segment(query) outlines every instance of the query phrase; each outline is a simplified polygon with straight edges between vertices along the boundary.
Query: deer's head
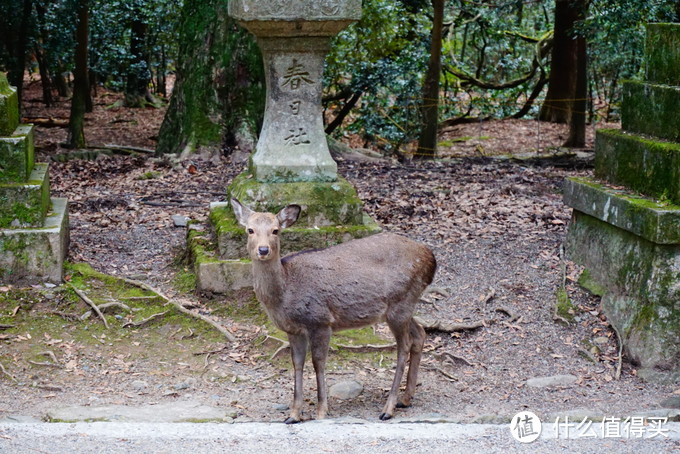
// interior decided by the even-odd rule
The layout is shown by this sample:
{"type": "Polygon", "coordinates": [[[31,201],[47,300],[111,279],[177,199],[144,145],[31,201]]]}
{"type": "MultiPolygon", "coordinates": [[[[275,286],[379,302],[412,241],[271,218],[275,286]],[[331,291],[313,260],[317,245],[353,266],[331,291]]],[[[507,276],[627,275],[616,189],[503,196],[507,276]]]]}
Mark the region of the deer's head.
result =
{"type": "Polygon", "coordinates": [[[301,209],[300,205],[288,205],[275,215],[271,213],[256,212],[244,206],[236,199],[232,197],[231,204],[238,222],[245,228],[248,235],[247,250],[250,257],[253,261],[267,261],[280,257],[280,244],[279,235],[280,231],[294,224],[300,215],[301,209]]]}

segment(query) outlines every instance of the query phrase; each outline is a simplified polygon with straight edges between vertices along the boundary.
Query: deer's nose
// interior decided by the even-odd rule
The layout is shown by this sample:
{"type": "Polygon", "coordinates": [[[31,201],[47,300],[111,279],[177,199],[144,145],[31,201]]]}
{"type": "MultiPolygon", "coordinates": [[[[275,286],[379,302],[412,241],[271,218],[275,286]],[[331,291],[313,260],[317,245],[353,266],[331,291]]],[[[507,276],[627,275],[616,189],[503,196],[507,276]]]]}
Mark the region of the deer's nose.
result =
{"type": "Polygon", "coordinates": [[[258,252],[259,256],[263,257],[268,255],[270,251],[270,248],[267,246],[261,246],[259,247],[258,248],[258,252]]]}

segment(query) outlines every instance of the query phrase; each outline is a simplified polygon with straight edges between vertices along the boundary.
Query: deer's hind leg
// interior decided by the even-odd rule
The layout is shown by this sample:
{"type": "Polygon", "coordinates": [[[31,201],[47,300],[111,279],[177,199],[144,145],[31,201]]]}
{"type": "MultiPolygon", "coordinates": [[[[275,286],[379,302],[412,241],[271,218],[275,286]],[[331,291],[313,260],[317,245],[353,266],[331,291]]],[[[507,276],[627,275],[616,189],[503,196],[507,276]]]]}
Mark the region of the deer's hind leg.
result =
{"type": "Polygon", "coordinates": [[[324,419],[328,412],[327,389],[325,375],[325,367],[332,330],[330,327],[320,327],[311,332],[309,336],[312,360],[316,375],[318,400],[317,407],[317,419],[324,419]]]}
{"type": "Polygon", "coordinates": [[[426,334],[422,326],[413,319],[410,319],[410,326],[411,346],[409,354],[409,367],[407,377],[406,390],[401,402],[397,403],[397,408],[404,408],[409,407],[416,390],[418,375],[426,334]]]}
{"type": "Polygon", "coordinates": [[[384,421],[392,418],[397,401],[400,386],[411,347],[412,343],[410,332],[410,325],[411,315],[404,317],[405,314],[397,312],[392,314],[386,313],[386,321],[395,338],[397,345],[397,364],[394,379],[384,408],[379,418],[384,421]]]}

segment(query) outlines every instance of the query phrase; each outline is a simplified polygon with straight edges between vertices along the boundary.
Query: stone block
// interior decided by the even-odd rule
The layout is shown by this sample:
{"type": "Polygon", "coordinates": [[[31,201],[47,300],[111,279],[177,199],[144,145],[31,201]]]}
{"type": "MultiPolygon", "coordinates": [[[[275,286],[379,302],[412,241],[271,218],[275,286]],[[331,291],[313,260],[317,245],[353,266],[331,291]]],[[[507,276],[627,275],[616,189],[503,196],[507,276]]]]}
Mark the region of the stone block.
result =
{"type": "Polygon", "coordinates": [[[609,320],[621,334],[627,355],[633,363],[640,365],[639,375],[650,381],[677,383],[680,379],[680,277],[680,244],[657,244],[628,231],[583,213],[575,208],[566,241],[566,250],[569,258],[586,267],[592,278],[607,290],[602,299],[602,306],[609,320]]]}
{"type": "Polygon", "coordinates": [[[598,130],[596,137],[595,176],[599,178],[618,185],[623,185],[633,190],[653,197],[666,199],[676,204],[680,204],[680,144],[647,138],[615,130],[598,130]]]}
{"type": "Polygon", "coordinates": [[[39,228],[7,229],[0,230],[0,282],[22,285],[27,285],[48,282],[58,284],[62,282],[63,262],[67,251],[69,239],[68,230],[68,204],[66,199],[52,198],[51,202],[52,210],[45,219],[43,226],[39,228]]]}
{"type": "Polygon", "coordinates": [[[10,136],[19,124],[19,115],[18,98],[16,89],[10,86],[8,82],[5,74],[0,72],[0,136],[10,136]]]}
{"type": "MultiPolygon", "coordinates": [[[[247,236],[243,228],[237,223],[228,203],[211,203],[210,223],[212,227],[208,226],[193,224],[189,228],[187,240],[197,278],[198,290],[215,293],[227,293],[234,290],[252,287],[251,267],[246,248],[247,236]]],[[[354,239],[378,233],[382,230],[379,225],[365,214],[360,225],[342,226],[330,226],[319,228],[300,228],[294,226],[281,232],[282,255],[302,250],[323,248],[354,239]]]]}
{"type": "Polygon", "coordinates": [[[659,23],[655,24],[647,24],[646,28],[645,59],[645,77],[646,81],[658,84],[673,85],[677,86],[680,85],[680,24],[676,23],[659,23]]]}
{"type": "Polygon", "coordinates": [[[313,182],[267,183],[259,182],[249,175],[244,173],[236,177],[228,189],[228,196],[237,198],[244,205],[254,210],[259,211],[277,212],[289,204],[297,204],[302,206],[302,212],[296,226],[301,227],[320,227],[338,225],[361,225],[363,221],[363,205],[356,192],[355,188],[348,182],[341,178],[334,182],[313,182]]]}
{"type": "Polygon", "coordinates": [[[333,36],[350,24],[361,18],[361,0],[276,0],[272,1],[252,0],[230,0],[229,5],[229,15],[233,17],[254,34],[274,37],[307,36],[333,36]]]}
{"type": "Polygon", "coordinates": [[[676,112],[680,102],[680,87],[644,83],[626,80],[623,84],[623,102],[621,108],[622,129],[628,132],[645,134],[680,143],[680,115],[676,112]]]}
{"type": "Polygon", "coordinates": [[[657,244],[680,244],[680,206],[661,203],[642,197],[638,194],[626,190],[610,188],[587,178],[567,178],[564,183],[563,190],[565,204],[581,212],[648,240],[657,244]]]}
{"type": "Polygon", "coordinates": [[[24,182],[29,179],[34,166],[34,150],[33,125],[19,125],[9,137],[0,137],[0,183],[7,182],[24,182]]]}
{"type": "MultiPolygon", "coordinates": [[[[382,228],[364,213],[361,224],[347,225],[339,225],[319,227],[300,227],[295,225],[281,232],[282,255],[302,250],[324,248],[354,239],[366,237],[380,232],[382,228]]],[[[223,260],[244,258],[248,257],[246,249],[247,235],[243,227],[238,224],[232,212],[230,204],[224,203],[216,203],[211,205],[210,221],[213,226],[217,242],[217,258],[223,260]]]]}
{"type": "Polygon", "coordinates": [[[24,183],[0,183],[0,228],[41,227],[50,206],[50,197],[48,164],[38,163],[34,168],[28,181],[24,183]]]}

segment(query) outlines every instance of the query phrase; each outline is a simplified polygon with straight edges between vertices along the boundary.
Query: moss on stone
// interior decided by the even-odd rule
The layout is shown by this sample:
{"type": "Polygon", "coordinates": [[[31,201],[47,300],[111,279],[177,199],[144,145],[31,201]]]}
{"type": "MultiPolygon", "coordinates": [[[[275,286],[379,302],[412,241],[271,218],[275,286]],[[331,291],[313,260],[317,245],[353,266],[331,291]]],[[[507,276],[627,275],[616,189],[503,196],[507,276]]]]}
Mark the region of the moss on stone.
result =
{"type": "Polygon", "coordinates": [[[17,94],[15,89],[9,85],[5,73],[0,72],[0,136],[7,136],[11,135],[19,124],[19,111],[17,94]]]}
{"type": "Polygon", "coordinates": [[[565,180],[564,189],[564,197],[565,203],[577,210],[618,227],[640,236],[652,242],[662,244],[680,244],[680,206],[671,204],[666,201],[658,201],[644,197],[639,194],[619,188],[613,188],[588,178],[573,177],[565,180]]]}
{"type": "Polygon", "coordinates": [[[319,227],[331,225],[360,225],[363,221],[363,205],[356,192],[355,188],[348,182],[341,178],[334,182],[303,182],[281,183],[265,183],[256,181],[250,173],[243,173],[236,177],[228,189],[228,196],[237,198],[243,204],[256,211],[265,211],[275,213],[289,204],[297,204],[302,206],[303,210],[297,223],[298,226],[319,227]]]}
{"type": "Polygon", "coordinates": [[[626,131],[654,136],[671,141],[680,142],[680,117],[677,113],[677,108],[680,104],[680,87],[675,87],[630,81],[624,81],[623,86],[623,101],[621,109],[622,128],[626,131]]]}
{"type": "Polygon", "coordinates": [[[0,183],[0,228],[23,227],[31,227],[35,228],[43,226],[43,222],[51,204],[50,199],[48,168],[47,164],[37,164],[31,175],[31,179],[26,183],[0,183]]]}
{"type": "Polygon", "coordinates": [[[680,24],[674,23],[657,23],[655,24],[647,24],[647,28],[645,50],[645,75],[647,81],[655,83],[671,85],[680,85],[680,24]]]}
{"type": "Polygon", "coordinates": [[[680,204],[680,144],[636,136],[617,130],[599,130],[596,137],[595,176],[617,185],[624,185],[635,191],[658,198],[665,194],[674,204],[680,204]]]}
{"type": "Polygon", "coordinates": [[[583,288],[589,291],[591,294],[602,297],[607,292],[607,288],[599,283],[592,275],[589,269],[585,268],[579,277],[578,284],[583,288]]]}

